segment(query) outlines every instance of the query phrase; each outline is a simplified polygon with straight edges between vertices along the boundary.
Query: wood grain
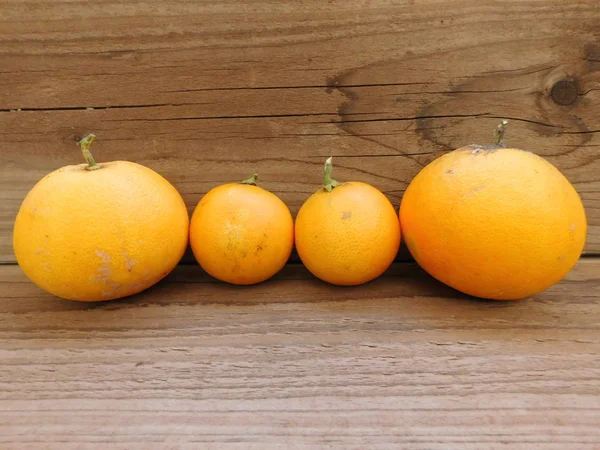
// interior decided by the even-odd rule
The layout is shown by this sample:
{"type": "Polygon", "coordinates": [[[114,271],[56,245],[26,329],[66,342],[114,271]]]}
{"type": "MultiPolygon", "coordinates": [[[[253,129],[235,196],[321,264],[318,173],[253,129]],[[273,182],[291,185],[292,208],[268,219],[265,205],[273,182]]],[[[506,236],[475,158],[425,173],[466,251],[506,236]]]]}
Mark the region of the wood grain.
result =
{"type": "Polygon", "coordinates": [[[449,150],[474,142],[487,143],[500,117],[511,121],[507,142],[545,156],[571,180],[583,198],[590,224],[586,253],[600,253],[600,7],[596,0],[565,2],[557,0],[537,1],[459,0],[440,3],[432,0],[318,1],[220,0],[216,2],[128,1],[122,3],[19,0],[0,4],[0,225],[0,262],[14,262],[11,233],[14,217],[25,194],[41,176],[63,165],[80,162],[74,140],[88,132],[97,133],[96,155],[98,160],[129,159],[148,165],[167,177],[182,193],[191,210],[205,191],[221,183],[246,178],[251,171],[259,171],[265,187],[279,194],[295,213],[305,198],[319,186],[323,159],[334,154],[338,179],[360,179],[381,188],[397,207],[407,184],[423,165],[449,150]]]}
{"type": "Polygon", "coordinates": [[[301,265],[289,265],[274,279],[254,287],[238,288],[213,281],[196,266],[181,266],[163,282],[143,294],[125,300],[93,305],[62,301],[46,295],[26,280],[16,265],[0,266],[0,448],[93,449],[187,449],[198,448],[233,449],[317,448],[372,449],[514,449],[575,450],[600,448],[600,260],[586,258],[560,283],[532,299],[516,302],[482,301],[463,296],[427,277],[415,264],[395,264],[381,279],[357,288],[336,288],[312,278],[301,265]]]}
{"type": "Polygon", "coordinates": [[[183,265],[153,289],[127,300],[93,305],[62,301],[48,296],[28,281],[14,263],[11,232],[16,212],[27,191],[47,172],[81,160],[74,142],[88,131],[99,135],[94,152],[99,161],[126,159],[145,164],[163,174],[181,191],[190,210],[211,187],[259,172],[263,186],[279,194],[294,212],[320,184],[323,159],[333,154],[336,179],[368,181],[384,191],[397,208],[409,180],[426,164],[450,149],[475,142],[486,144],[501,117],[511,121],[507,143],[539,153],[562,170],[582,195],[590,224],[586,253],[600,255],[600,5],[597,1],[407,0],[333,0],[99,1],[7,0],[0,2],[0,400],[0,449],[318,449],[473,450],[520,449],[565,450],[600,449],[600,259],[584,258],[562,282],[534,298],[514,303],[474,300],[435,282],[413,264],[396,264],[380,279],[356,288],[334,288],[311,277],[301,265],[291,264],[266,284],[241,288],[215,282],[194,265],[183,265]]]}

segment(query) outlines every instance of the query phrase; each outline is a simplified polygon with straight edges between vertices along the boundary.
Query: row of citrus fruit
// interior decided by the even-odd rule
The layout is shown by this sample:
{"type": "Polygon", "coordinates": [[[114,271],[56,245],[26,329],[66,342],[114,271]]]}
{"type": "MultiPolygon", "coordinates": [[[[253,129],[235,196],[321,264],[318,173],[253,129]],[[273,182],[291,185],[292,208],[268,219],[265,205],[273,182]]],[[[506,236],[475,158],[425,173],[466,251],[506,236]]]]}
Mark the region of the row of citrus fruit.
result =
{"type": "Polygon", "coordinates": [[[189,244],[199,264],[216,279],[235,284],[255,284],[274,276],[287,262],[294,245],[303,264],[318,278],[337,285],[358,285],[380,276],[394,262],[402,236],[415,260],[435,278],[467,294],[492,299],[518,299],[540,292],[560,280],[574,266],[584,247],[587,223],[581,199],[569,181],[549,162],[529,152],[504,146],[502,141],[506,124],[505,120],[496,131],[496,144],[489,146],[472,145],[450,152],[428,164],[411,182],[402,199],[399,216],[386,196],[373,186],[358,181],[339,183],[331,178],[331,157],[325,164],[324,186],[304,202],[294,221],[289,209],[276,195],[256,185],[256,176],[240,183],[227,184],[212,189],[199,201],[190,220],[182,197],[168,181],[154,171],[136,163],[120,161],[98,165],[88,150],[95,136],[90,135],[79,142],[87,164],[60,168],[41,179],[25,197],[14,225],[14,249],[19,265],[32,281],[50,293],[69,300],[92,301],[115,299],[138,293],[158,282],[177,265],[189,244]]]}

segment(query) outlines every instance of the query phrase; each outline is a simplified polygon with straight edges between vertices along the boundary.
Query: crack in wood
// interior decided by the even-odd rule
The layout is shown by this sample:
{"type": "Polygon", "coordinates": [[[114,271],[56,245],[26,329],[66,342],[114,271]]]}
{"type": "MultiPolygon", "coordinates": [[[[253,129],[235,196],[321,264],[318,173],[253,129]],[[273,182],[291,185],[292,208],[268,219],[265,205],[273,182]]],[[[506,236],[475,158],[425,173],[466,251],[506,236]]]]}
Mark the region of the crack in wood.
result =
{"type": "Polygon", "coordinates": [[[301,114],[281,114],[259,115],[255,115],[221,116],[191,117],[159,118],[155,119],[151,118],[120,119],[106,119],[105,122],[136,122],[140,121],[147,122],[174,121],[199,120],[208,120],[253,119],[274,118],[297,117],[329,116],[336,116],[336,113],[305,113],[301,114]]]}
{"type": "Polygon", "coordinates": [[[388,96],[413,95],[433,95],[438,94],[442,95],[467,94],[479,94],[498,93],[513,92],[526,90],[531,89],[528,87],[522,87],[518,88],[501,90],[459,90],[437,91],[427,91],[405,92],[392,93],[385,95],[388,96]]]}
{"type": "MultiPolygon", "coordinates": [[[[486,114],[462,114],[446,115],[424,116],[396,117],[389,117],[369,119],[362,119],[348,120],[344,119],[334,122],[338,124],[353,123],[375,122],[398,121],[410,121],[426,119],[458,118],[471,117],[488,117],[486,112],[486,114]]],[[[323,123],[321,122],[313,122],[316,123],[323,123]]]]}
{"type": "MultiPolygon", "coordinates": [[[[368,155],[370,154],[352,155],[337,155],[333,154],[332,157],[339,158],[369,158],[392,157],[404,157],[413,156],[430,155],[434,153],[432,152],[429,151],[425,152],[403,153],[381,154],[374,154],[368,155]]],[[[363,135],[356,135],[356,137],[360,137],[363,135]]]]}
{"type": "Polygon", "coordinates": [[[102,106],[82,106],[62,107],[40,108],[20,108],[0,109],[0,113],[30,112],[43,112],[66,111],[84,111],[99,110],[122,109],[134,109],[149,108],[171,106],[179,106],[174,104],[165,103],[161,104],[133,105],[102,106]]]}
{"type": "Polygon", "coordinates": [[[164,93],[181,93],[194,92],[217,91],[260,90],[275,90],[298,89],[324,89],[347,88],[363,88],[376,87],[399,86],[424,85],[430,85],[435,83],[427,82],[416,82],[394,83],[353,84],[342,85],[340,84],[335,84],[335,81],[331,81],[324,85],[319,84],[313,85],[271,86],[245,87],[233,87],[211,88],[199,88],[176,90],[161,91],[164,93]]]}

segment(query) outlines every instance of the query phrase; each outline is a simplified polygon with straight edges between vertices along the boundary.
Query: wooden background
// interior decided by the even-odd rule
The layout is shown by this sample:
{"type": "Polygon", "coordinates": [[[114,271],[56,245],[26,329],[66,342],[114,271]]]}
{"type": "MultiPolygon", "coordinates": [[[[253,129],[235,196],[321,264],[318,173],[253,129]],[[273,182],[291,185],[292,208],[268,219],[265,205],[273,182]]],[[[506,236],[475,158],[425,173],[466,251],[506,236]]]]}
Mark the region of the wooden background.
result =
{"type": "Polygon", "coordinates": [[[127,1],[3,0],[0,9],[0,448],[208,448],[581,449],[600,448],[600,261],[593,256],[600,254],[600,1],[558,1],[306,0],[127,1]],[[385,192],[397,208],[404,189],[419,169],[442,153],[467,144],[490,142],[495,125],[504,117],[511,122],[506,143],[540,153],[563,171],[582,196],[590,224],[585,257],[564,282],[531,300],[506,304],[469,299],[433,281],[411,263],[397,263],[382,279],[356,289],[338,289],[313,280],[300,265],[290,265],[271,282],[242,290],[214,282],[193,265],[179,267],[166,282],[131,300],[86,306],[52,299],[27,281],[14,263],[11,229],[20,203],[33,184],[50,170],[82,161],[75,141],[90,131],[98,135],[94,150],[97,161],[127,159],[149,166],[167,177],[182,193],[190,210],[209,188],[259,172],[263,186],[279,194],[294,212],[320,184],[323,160],[333,154],[336,179],[368,181],[385,192]]]}

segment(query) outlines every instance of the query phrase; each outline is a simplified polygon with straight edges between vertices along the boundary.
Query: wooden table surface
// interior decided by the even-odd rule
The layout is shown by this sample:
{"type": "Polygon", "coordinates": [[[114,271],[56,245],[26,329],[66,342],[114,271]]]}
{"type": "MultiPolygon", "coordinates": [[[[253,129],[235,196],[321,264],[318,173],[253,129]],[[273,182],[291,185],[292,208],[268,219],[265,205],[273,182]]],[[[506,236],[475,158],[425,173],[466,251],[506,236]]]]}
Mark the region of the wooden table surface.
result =
{"type": "Polygon", "coordinates": [[[286,448],[503,449],[600,449],[600,262],[584,258],[567,279],[536,298],[517,302],[480,301],[460,295],[425,276],[414,264],[398,263],[382,278],[358,288],[335,288],[310,277],[301,265],[290,265],[272,281],[249,288],[233,288],[211,280],[196,265],[180,266],[167,280],[146,293],[127,300],[93,305],[56,300],[33,287],[15,266],[0,266],[0,289],[6,296],[0,304],[0,448],[188,448],[243,449],[286,448]]]}
{"type": "Polygon", "coordinates": [[[600,449],[600,5],[597,0],[371,0],[215,0],[128,0],[124,1],[12,0],[0,2],[0,413],[0,449],[334,449],[479,450],[508,449],[579,450],[600,449]],[[584,257],[563,281],[533,298],[516,302],[481,301],[464,296],[427,277],[403,252],[382,278],[356,288],[336,288],[312,278],[295,258],[277,277],[260,285],[242,288],[215,282],[187,257],[167,279],[143,294],[125,300],[92,305],[58,300],[40,291],[24,277],[11,250],[14,217],[28,190],[45,174],[64,165],[82,162],[75,141],[88,132],[96,133],[95,156],[98,161],[125,159],[147,165],[165,176],[181,192],[190,210],[211,187],[259,173],[263,186],[279,195],[295,214],[304,200],[319,187],[324,159],[333,154],[337,180],[363,180],[383,190],[397,208],[408,183],[423,166],[445,152],[474,142],[486,144],[500,119],[510,120],[507,143],[533,151],[559,167],[582,196],[590,225],[584,257]]]}

